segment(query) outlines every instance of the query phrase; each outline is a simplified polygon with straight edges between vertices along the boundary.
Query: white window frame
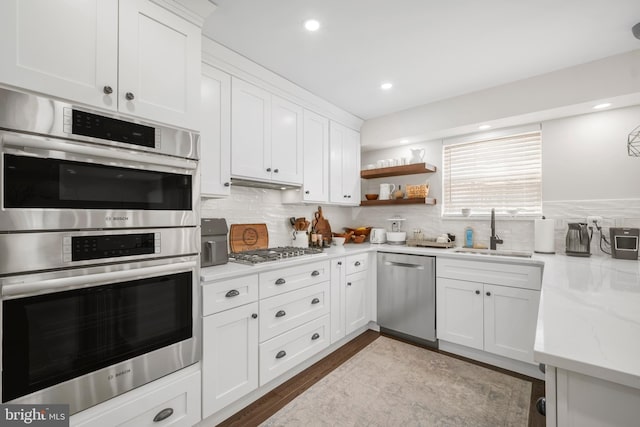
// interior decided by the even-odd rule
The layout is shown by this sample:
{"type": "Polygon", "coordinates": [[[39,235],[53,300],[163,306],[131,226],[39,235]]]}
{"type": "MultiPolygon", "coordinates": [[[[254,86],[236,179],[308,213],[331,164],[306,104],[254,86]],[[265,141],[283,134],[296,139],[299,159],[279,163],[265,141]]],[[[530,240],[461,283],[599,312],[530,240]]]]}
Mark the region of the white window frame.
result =
{"type": "Polygon", "coordinates": [[[442,162],[442,218],[467,217],[461,213],[463,208],[471,209],[471,216],[482,217],[490,214],[492,207],[499,216],[516,218],[539,217],[542,213],[542,137],[539,124],[447,139],[443,141],[442,162]],[[516,143],[524,150],[522,157],[512,149],[516,143]],[[508,177],[515,177],[519,182],[511,183],[508,177]],[[488,154],[495,160],[490,160],[488,154]]]}

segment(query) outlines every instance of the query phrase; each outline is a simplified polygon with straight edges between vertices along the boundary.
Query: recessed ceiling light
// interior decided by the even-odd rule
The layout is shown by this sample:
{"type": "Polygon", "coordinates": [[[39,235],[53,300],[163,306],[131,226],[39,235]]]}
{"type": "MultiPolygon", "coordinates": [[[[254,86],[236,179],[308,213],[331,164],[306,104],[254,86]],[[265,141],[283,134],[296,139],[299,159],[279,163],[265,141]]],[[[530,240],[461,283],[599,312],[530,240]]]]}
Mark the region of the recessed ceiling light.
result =
{"type": "Polygon", "coordinates": [[[481,125],[477,128],[480,130],[486,130],[491,128],[491,125],[485,124],[483,125],[481,125]]]}
{"type": "Polygon", "coordinates": [[[385,82],[381,84],[380,87],[383,90],[390,90],[393,86],[393,84],[389,82],[385,82]]]}
{"type": "Polygon", "coordinates": [[[611,106],[611,103],[603,103],[594,106],[593,109],[602,109],[607,108],[611,106]]]}
{"type": "Polygon", "coordinates": [[[320,24],[317,20],[313,19],[308,19],[310,20],[305,21],[304,26],[308,31],[316,31],[320,28],[320,24]]]}

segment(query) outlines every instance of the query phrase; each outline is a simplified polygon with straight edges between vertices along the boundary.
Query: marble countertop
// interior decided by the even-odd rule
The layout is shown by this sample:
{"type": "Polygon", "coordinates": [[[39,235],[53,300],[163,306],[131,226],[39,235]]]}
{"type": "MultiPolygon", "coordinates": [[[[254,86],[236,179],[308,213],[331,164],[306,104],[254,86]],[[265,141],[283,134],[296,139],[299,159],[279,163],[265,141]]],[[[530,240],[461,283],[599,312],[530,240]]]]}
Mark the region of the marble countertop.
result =
{"type": "Polygon", "coordinates": [[[602,256],[593,256],[588,258],[570,257],[563,254],[550,255],[534,254],[532,258],[497,256],[457,253],[453,249],[421,248],[380,244],[350,244],[343,247],[332,247],[325,250],[322,254],[254,266],[231,263],[201,269],[201,279],[203,283],[297,265],[314,260],[329,259],[372,251],[402,253],[493,262],[543,266],[542,286],[534,350],[535,360],[556,367],[569,370],[640,389],[640,262],[614,259],[602,256]]]}

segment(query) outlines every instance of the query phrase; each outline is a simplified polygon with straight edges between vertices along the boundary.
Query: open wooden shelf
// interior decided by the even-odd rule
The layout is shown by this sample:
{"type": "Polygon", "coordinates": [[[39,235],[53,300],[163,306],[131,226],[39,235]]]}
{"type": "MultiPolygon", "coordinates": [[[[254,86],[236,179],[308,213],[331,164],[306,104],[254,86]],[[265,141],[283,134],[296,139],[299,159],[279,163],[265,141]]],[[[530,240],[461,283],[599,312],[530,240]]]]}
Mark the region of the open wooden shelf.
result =
{"type": "Polygon", "coordinates": [[[436,205],[436,199],[432,198],[411,198],[409,199],[401,199],[379,200],[365,200],[361,201],[360,206],[374,206],[397,205],[415,204],[419,204],[436,205]]]}
{"type": "Polygon", "coordinates": [[[436,166],[426,163],[418,163],[414,164],[390,167],[373,169],[363,170],[361,172],[361,178],[367,179],[397,176],[417,174],[432,173],[436,171],[436,166]]]}

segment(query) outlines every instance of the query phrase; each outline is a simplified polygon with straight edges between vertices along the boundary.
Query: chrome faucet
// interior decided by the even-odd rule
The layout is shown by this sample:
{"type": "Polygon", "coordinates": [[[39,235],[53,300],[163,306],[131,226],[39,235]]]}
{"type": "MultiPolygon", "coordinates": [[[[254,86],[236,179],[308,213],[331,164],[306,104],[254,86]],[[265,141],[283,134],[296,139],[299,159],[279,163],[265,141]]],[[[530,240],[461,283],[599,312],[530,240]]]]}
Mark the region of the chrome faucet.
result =
{"type": "Polygon", "coordinates": [[[492,208],[491,213],[491,228],[490,245],[490,250],[494,250],[498,249],[496,248],[497,244],[503,244],[503,240],[499,238],[500,237],[496,235],[495,228],[495,209],[492,208]]]}

